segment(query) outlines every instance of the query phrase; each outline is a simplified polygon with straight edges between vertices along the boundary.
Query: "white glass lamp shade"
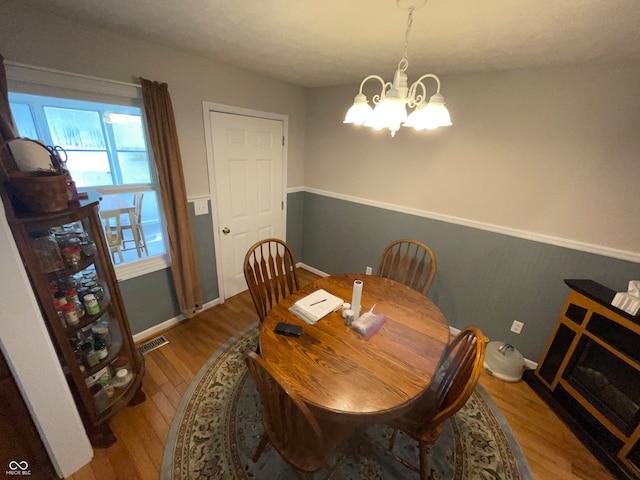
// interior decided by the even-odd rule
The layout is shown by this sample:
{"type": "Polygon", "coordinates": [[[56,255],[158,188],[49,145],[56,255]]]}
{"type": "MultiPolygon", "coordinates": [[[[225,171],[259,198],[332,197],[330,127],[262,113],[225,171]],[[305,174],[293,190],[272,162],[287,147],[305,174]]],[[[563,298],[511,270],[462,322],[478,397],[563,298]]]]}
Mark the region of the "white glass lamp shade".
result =
{"type": "Polygon", "coordinates": [[[407,114],[404,101],[399,99],[391,98],[385,98],[378,103],[373,111],[373,114],[370,122],[364,124],[365,126],[369,126],[377,130],[388,128],[391,132],[393,137],[395,133],[407,119],[407,114]]]}
{"type": "Polygon", "coordinates": [[[414,129],[419,131],[425,129],[427,124],[426,122],[426,118],[423,111],[427,104],[424,102],[422,102],[416,106],[414,111],[408,116],[407,120],[404,124],[405,127],[413,127],[414,129]]]}
{"type": "Polygon", "coordinates": [[[349,109],[346,115],[343,123],[352,123],[358,125],[362,125],[369,121],[373,114],[373,109],[368,103],[365,95],[359,94],[355,96],[353,105],[349,109]]]}
{"type": "Polygon", "coordinates": [[[451,126],[452,124],[449,112],[445,105],[443,96],[439,94],[435,94],[430,98],[429,102],[420,114],[424,116],[425,128],[431,130],[443,126],[451,126]]]}

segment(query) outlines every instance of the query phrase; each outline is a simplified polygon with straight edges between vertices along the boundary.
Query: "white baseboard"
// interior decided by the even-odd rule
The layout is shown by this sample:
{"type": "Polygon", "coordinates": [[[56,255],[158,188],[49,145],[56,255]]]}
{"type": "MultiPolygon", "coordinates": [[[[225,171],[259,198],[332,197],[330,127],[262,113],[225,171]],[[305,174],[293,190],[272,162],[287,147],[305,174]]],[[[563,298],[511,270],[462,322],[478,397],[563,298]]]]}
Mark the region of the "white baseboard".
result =
{"type": "MultiPolygon", "coordinates": [[[[134,344],[135,343],[139,342],[155,335],[181,322],[186,319],[182,314],[170,319],[165,321],[155,326],[133,335],[134,344]]],[[[202,310],[206,310],[212,307],[221,303],[219,297],[213,300],[204,304],[202,310]]]]}
{"type": "Polygon", "coordinates": [[[296,265],[297,268],[302,268],[322,277],[326,277],[330,275],[329,274],[310,266],[305,264],[299,261],[296,265]]]}
{"type": "MultiPolygon", "coordinates": [[[[150,328],[133,335],[134,342],[136,343],[158,334],[167,329],[185,320],[185,318],[182,314],[167,320],[150,328]]],[[[295,265],[300,268],[303,268],[311,272],[323,277],[329,276],[330,275],[300,262],[295,265]]],[[[221,303],[219,296],[218,298],[204,304],[202,310],[206,310],[221,303]]]]}

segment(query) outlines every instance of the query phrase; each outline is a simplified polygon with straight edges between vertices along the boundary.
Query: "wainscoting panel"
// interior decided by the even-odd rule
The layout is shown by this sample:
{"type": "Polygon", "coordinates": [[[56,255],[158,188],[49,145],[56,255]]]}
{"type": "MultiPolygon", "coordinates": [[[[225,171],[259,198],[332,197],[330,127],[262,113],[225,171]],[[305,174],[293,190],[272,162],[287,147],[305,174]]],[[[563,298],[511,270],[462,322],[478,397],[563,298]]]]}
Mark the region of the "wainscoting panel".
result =
{"type": "Polygon", "coordinates": [[[194,203],[189,201],[189,209],[190,219],[193,231],[197,262],[199,267],[199,275],[202,289],[203,301],[205,304],[219,297],[219,292],[218,279],[216,269],[216,261],[212,222],[212,207],[211,203],[207,198],[208,206],[208,214],[195,216],[194,203]]]}
{"type": "Polygon", "coordinates": [[[120,288],[133,336],[145,331],[181,314],[175,291],[170,269],[164,269],[120,282],[120,288]]]}
{"type": "Polygon", "coordinates": [[[292,250],[297,261],[301,261],[302,251],[302,234],[304,211],[304,203],[305,193],[301,191],[287,193],[287,217],[286,221],[287,235],[286,241],[292,250]]]}
{"type": "MultiPolygon", "coordinates": [[[[128,279],[120,282],[120,287],[133,335],[143,332],[155,332],[154,328],[180,315],[180,309],[176,296],[170,268],[157,271],[128,279]]],[[[212,228],[211,205],[208,205],[209,214],[195,216],[193,201],[188,204],[194,240],[204,303],[206,304],[217,299],[219,295],[216,269],[214,241],[212,228]]]]}
{"type": "Polygon", "coordinates": [[[537,361],[554,326],[568,292],[563,278],[590,278],[617,291],[626,291],[629,280],[640,279],[640,263],[623,260],[418,216],[308,192],[304,192],[302,240],[302,255],[297,260],[328,273],[363,272],[367,266],[372,266],[375,273],[381,252],[390,241],[405,237],[419,240],[429,245],[437,256],[438,270],[428,296],[437,304],[453,327],[461,328],[468,324],[478,325],[490,339],[511,343],[527,358],[537,361]],[[514,319],[525,323],[520,335],[509,332],[514,319]]]}

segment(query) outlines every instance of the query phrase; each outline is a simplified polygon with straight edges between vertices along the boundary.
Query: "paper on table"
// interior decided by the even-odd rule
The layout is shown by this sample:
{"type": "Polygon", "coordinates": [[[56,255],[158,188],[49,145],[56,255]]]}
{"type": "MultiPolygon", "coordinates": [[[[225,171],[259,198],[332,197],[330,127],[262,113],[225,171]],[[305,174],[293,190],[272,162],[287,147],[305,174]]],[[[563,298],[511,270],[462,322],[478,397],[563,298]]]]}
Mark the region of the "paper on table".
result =
{"type": "Polygon", "coordinates": [[[289,308],[289,311],[307,323],[308,324],[313,325],[318,321],[309,317],[304,313],[298,309],[298,308],[295,304],[289,308]]]}
{"type": "Polygon", "coordinates": [[[295,309],[312,320],[317,321],[342,306],[343,300],[331,294],[323,289],[319,289],[296,302],[292,308],[291,311],[295,313],[295,309]]]}

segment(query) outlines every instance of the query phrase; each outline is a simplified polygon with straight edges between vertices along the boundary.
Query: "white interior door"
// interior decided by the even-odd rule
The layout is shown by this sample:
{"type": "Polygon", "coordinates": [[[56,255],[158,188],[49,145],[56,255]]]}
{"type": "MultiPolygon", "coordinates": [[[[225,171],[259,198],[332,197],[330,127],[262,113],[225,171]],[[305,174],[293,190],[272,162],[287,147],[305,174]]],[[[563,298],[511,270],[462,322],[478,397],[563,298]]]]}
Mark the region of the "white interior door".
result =
{"type": "Polygon", "coordinates": [[[283,163],[283,121],[210,111],[211,138],[213,154],[217,216],[218,221],[214,223],[219,230],[218,266],[222,268],[222,278],[221,293],[227,298],[248,289],[243,272],[243,259],[250,246],[259,240],[271,237],[284,238],[283,163]]]}

